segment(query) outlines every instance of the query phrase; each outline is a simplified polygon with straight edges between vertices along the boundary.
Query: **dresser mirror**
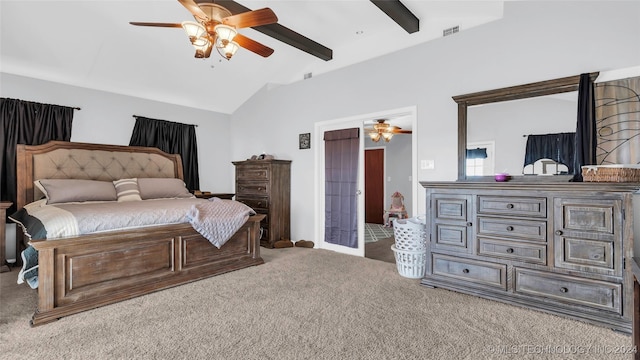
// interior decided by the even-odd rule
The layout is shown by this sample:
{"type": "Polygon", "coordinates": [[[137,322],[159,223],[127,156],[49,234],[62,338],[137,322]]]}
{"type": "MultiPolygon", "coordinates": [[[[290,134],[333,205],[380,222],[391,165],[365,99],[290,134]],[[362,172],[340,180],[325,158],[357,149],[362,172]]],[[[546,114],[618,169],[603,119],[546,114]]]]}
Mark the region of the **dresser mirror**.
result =
{"type": "MultiPolygon", "coordinates": [[[[524,153],[527,139],[529,135],[575,132],[577,117],[577,92],[580,79],[579,75],[452,97],[458,105],[458,180],[480,180],[493,179],[494,173],[506,172],[515,177],[540,178],[517,175],[568,175],[562,178],[569,177],[566,166],[557,163],[551,159],[542,159],[524,168],[524,153]],[[467,175],[467,159],[480,158],[485,157],[484,148],[489,154],[488,160],[495,161],[487,168],[492,170],[478,171],[486,176],[467,175]],[[494,141],[486,141],[494,137],[494,141]]],[[[599,73],[592,73],[590,78],[595,79],[599,73]]],[[[555,176],[556,180],[566,181],[555,176]]]]}

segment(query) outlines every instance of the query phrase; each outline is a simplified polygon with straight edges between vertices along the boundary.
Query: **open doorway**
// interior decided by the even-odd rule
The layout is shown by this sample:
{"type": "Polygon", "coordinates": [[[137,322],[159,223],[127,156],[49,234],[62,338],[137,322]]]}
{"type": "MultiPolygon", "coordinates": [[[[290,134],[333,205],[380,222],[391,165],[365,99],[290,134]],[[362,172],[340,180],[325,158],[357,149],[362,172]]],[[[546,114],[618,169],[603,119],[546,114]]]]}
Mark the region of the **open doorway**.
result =
{"type": "MultiPolygon", "coordinates": [[[[385,169],[384,182],[385,192],[383,204],[384,209],[389,207],[391,199],[386,194],[390,189],[389,182],[401,181],[404,187],[403,194],[407,203],[407,209],[410,215],[416,213],[417,207],[418,182],[416,178],[417,170],[416,164],[417,148],[417,142],[413,140],[417,132],[417,121],[416,106],[410,107],[320,122],[315,124],[314,133],[315,143],[321,145],[315,148],[315,173],[314,187],[316,199],[314,229],[318,247],[343,253],[365,257],[365,183],[364,162],[365,147],[371,142],[364,129],[377,119],[384,118],[403,118],[408,124],[404,128],[413,130],[412,134],[405,134],[393,138],[387,145],[384,153],[388,153],[390,148],[389,144],[399,144],[401,138],[408,138],[408,152],[404,157],[408,165],[408,172],[398,176],[394,170],[391,180],[385,169]],[[324,241],[325,209],[325,167],[323,134],[327,131],[350,128],[357,126],[360,130],[360,157],[358,163],[358,204],[357,208],[358,228],[358,248],[353,248],[332,244],[324,241]]],[[[387,168],[391,162],[387,155],[386,163],[387,168]]]]}
{"type": "MultiPolygon", "coordinates": [[[[365,184],[371,184],[365,187],[365,257],[388,262],[395,262],[395,257],[390,247],[395,243],[393,228],[389,219],[382,215],[391,208],[392,195],[397,194],[403,196],[396,200],[404,204],[407,211],[407,215],[414,216],[413,205],[413,193],[414,193],[412,172],[413,166],[412,153],[413,143],[412,134],[397,134],[388,142],[381,141],[375,142],[367,138],[365,142],[365,158],[370,157],[369,161],[365,161],[365,184]]],[[[403,124],[402,128],[408,130],[413,128],[403,124]]]]}

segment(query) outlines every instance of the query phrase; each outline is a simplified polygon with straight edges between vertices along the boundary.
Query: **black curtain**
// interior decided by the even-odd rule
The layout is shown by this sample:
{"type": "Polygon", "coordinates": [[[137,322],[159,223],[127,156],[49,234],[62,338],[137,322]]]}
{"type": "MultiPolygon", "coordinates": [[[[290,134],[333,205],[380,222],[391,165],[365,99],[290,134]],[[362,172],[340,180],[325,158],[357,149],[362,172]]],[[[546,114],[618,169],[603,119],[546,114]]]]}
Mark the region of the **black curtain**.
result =
{"type": "Polygon", "coordinates": [[[528,135],[526,145],[524,166],[533,164],[538,160],[547,158],[553,160],[558,163],[566,165],[568,169],[568,174],[574,174],[575,156],[575,140],[576,134],[572,132],[570,133],[560,133],[537,135],[528,135]]]}
{"type": "Polygon", "coordinates": [[[168,153],[181,155],[184,175],[184,180],[188,189],[192,191],[199,190],[199,177],[196,134],[195,129],[195,125],[191,125],[155,119],[148,118],[140,116],[134,116],[136,120],[129,146],[135,146],[156,147],[163,151],[168,153]]]}
{"type": "Polygon", "coordinates": [[[575,150],[574,176],[571,181],[579,182],[583,181],[581,170],[582,165],[596,165],[596,152],[597,140],[595,114],[595,103],[594,86],[589,74],[585,73],[580,75],[580,79],[578,91],[578,101],[575,150]]]}
{"type": "Polygon", "coordinates": [[[353,128],[340,130],[328,131],[324,133],[325,147],[325,242],[354,248],[358,248],[357,227],[357,183],[359,148],[359,128],[353,128]]]}
{"type": "Polygon", "coordinates": [[[54,105],[7,98],[0,98],[0,132],[0,148],[4,151],[0,161],[0,200],[13,202],[12,207],[6,210],[8,215],[12,214],[16,209],[17,180],[16,165],[16,144],[39,145],[52,140],[70,141],[74,111],[73,107],[54,105]]]}

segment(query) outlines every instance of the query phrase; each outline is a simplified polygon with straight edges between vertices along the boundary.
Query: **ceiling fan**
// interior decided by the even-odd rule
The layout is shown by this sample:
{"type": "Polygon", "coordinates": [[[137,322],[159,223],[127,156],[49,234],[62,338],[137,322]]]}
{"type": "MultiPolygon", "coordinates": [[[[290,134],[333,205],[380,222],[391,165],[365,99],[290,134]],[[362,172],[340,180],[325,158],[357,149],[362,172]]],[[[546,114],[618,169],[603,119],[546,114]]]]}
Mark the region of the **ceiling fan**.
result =
{"type": "Polygon", "coordinates": [[[181,23],[166,23],[130,22],[131,25],[141,26],[183,28],[189,37],[191,43],[196,51],[195,58],[208,58],[215,47],[221,56],[229,60],[240,47],[244,48],[264,57],[270,56],[274,50],[237,32],[237,28],[242,28],[273,24],[277,22],[278,18],[270,8],[266,8],[239,13],[234,15],[223,6],[209,2],[197,3],[193,0],[178,0],[193,16],[196,21],[185,21],[181,23]]]}
{"type": "Polygon", "coordinates": [[[385,122],[387,119],[377,119],[375,125],[374,123],[373,128],[366,128],[364,129],[370,137],[373,142],[378,142],[382,137],[386,143],[390,141],[394,134],[410,134],[413,132],[410,130],[403,130],[399,127],[391,125],[385,122]]]}

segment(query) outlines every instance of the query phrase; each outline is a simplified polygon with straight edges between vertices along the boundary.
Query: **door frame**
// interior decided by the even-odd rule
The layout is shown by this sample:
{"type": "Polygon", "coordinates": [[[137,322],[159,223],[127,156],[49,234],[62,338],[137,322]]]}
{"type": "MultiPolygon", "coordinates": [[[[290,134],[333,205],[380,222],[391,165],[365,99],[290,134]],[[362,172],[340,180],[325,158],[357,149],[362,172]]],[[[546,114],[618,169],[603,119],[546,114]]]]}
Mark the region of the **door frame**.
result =
{"type": "Polygon", "coordinates": [[[399,108],[317,122],[314,125],[314,143],[319,145],[314,147],[314,161],[315,165],[314,178],[315,209],[314,214],[314,231],[317,247],[346,254],[364,257],[364,197],[362,193],[364,189],[364,141],[368,140],[364,131],[364,123],[371,120],[388,117],[408,116],[412,123],[412,168],[412,213],[417,214],[418,183],[417,178],[417,143],[416,139],[417,131],[417,106],[399,108]],[[353,248],[324,242],[325,198],[324,180],[325,178],[324,131],[338,130],[347,128],[360,128],[359,144],[358,177],[358,188],[360,192],[357,205],[358,217],[357,235],[358,239],[358,248],[353,248]]]}

